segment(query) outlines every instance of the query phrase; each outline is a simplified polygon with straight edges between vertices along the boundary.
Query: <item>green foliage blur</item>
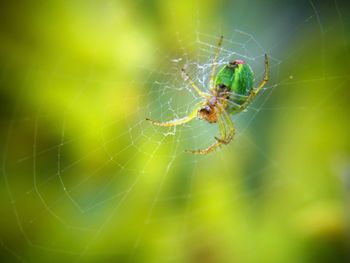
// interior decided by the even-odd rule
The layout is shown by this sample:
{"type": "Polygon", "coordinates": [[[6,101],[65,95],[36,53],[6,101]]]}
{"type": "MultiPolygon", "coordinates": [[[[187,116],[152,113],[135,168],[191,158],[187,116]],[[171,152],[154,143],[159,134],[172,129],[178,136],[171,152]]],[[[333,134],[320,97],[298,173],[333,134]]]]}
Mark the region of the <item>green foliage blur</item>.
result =
{"type": "MultiPolygon", "coordinates": [[[[0,8],[0,139],[1,174],[0,181],[0,262],[278,262],[350,262],[350,137],[350,41],[350,5],[345,1],[328,0],[282,1],[200,1],[196,0],[82,1],[77,0],[23,1],[1,1],[0,8]],[[197,33],[202,32],[215,38],[221,34],[230,37],[236,28],[249,33],[263,46],[274,61],[271,65],[271,82],[250,113],[256,116],[243,132],[237,128],[239,134],[231,144],[208,156],[194,156],[182,153],[182,149],[199,146],[186,135],[165,136],[144,120],[153,104],[149,84],[157,79],[149,72],[166,64],[165,54],[182,56],[181,42],[194,43],[197,33]]],[[[197,49],[196,45],[189,45],[188,56],[197,49]]],[[[244,124],[249,118],[239,119],[244,124]]]]}

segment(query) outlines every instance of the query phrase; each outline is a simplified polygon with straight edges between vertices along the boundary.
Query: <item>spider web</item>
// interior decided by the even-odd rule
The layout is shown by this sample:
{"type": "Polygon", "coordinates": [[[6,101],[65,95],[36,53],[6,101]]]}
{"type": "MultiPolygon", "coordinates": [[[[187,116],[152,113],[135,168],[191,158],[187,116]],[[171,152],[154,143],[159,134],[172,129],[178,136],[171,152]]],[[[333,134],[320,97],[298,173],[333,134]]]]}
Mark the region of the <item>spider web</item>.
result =
{"type": "MultiPolygon", "coordinates": [[[[183,66],[196,84],[203,90],[207,90],[216,46],[220,34],[203,31],[197,17],[197,28],[190,37],[183,35],[180,30],[167,39],[175,46],[174,51],[160,47],[151,55],[159,59],[151,65],[136,64],[140,76],[123,83],[103,80],[92,64],[89,79],[82,79],[62,73],[58,69],[66,62],[64,57],[50,71],[46,85],[54,88],[56,83],[70,83],[72,92],[68,94],[68,99],[58,106],[63,110],[53,113],[48,110],[52,95],[49,89],[35,94],[39,99],[34,107],[36,111],[27,113],[26,98],[31,95],[26,88],[36,76],[42,74],[40,65],[29,68],[22,80],[24,88],[19,92],[5,138],[2,171],[10,209],[14,214],[16,228],[11,230],[16,238],[0,240],[4,250],[20,261],[28,262],[28,254],[13,245],[18,242],[30,248],[29,258],[36,256],[43,259],[53,255],[73,256],[78,262],[86,257],[94,259],[116,258],[137,262],[139,255],[150,257],[146,249],[156,247],[165,254],[170,253],[164,261],[177,261],[185,257],[181,252],[195,235],[202,230],[192,230],[193,225],[201,224],[199,217],[208,216],[207,211],[213,209],[222,217],[229,219],[234,210],[243,208],[248,195],[256,196],[256,202],[264,198],[266,188],[272,189],[295,179],[276,178],[267,185],[258,178],[270,172],[283,176],[286,172],[257,139],[267,123],[262,123],[259,119],[266,121],[271,113],[288,114],[309,109],[302,104],[284,107],[269,102],[275,93],[282,93],[285,86],[314,80],[300,78],[295,80],[292,70],[285,66],[300,50],[284,53],[282,46],[292,37],[309,27],[319,30],[322,44],[321,54],[322,68],[326,68],[325,45],[326,32],[322,22],[321,12],[311,0],[309,13],[294,23],[281,40],[262,44],[254,33],[237,28],[224,33],[223,47],[218,60],[218,69],[232,60],[241,59],[247,62],[254,70],[256,86],[262,79],[264,72],[264,54],[269,54],[269,81],[246,111],[232,117],[237,131],[233,142],[206,156],[198,156],[185,153],[185,149],[202,149],[210,145],[218,134],[218,127],[198,119],[183,125],[169,128],[153,126],[145,120],[146,116],[163,122],[188,115],[201,100],[182,75],[180,70],[183,66]],[[91,107],[99,106],[98,113],[116,112],[113,119],[107,118],[77,129],[76,116],[77,106],[81,107],[83,100],[86,108],[90,108],[89,101],[93,98],[97,100],[91,107]],[[230,196],[228,191],[239,187],[242,176],[249,189],[247,193],[236,191],[230,196]],[[105,101],[106,97],[91,96],[98,88],[111,93],[111,100],[105,101]],[[239,163],[249,162],[253,156],[256,161],[247,169],[239,163]],[[49,230],[40,232],[41,227],[49,230]]],[[[321,80],[334,79],[322,72],[321,80]]],[[[340,76],[341,86],[345,84],[346,76],[340,76]]],[[[92,109],[82,113],[88,119],[92,109]]],[[[229,240],[234,231],[226,234],[229,240]]],[[[332,7],[338,10],[336,1],[332,7]]],[[[7,78],[4,70],[2,80],[7,78]]],[[[342,16],[338,12],[338,17],[342,22],[342,16]]],[[[221,228],[214,228],[214,233],[221,228]]]]}

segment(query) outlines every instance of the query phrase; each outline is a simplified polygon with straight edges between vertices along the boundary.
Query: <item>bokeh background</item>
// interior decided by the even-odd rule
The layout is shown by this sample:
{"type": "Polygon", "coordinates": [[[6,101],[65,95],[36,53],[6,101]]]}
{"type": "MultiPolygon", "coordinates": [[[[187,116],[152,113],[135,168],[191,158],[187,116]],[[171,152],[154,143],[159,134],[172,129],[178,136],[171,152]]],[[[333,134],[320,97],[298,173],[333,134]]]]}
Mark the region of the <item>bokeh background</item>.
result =
{"type": "Polygon", "coordinates": [[[0,8],[0,150],[1,161],[0,194],[0,255],[3,262],[350,262],[349,224],[350,158],[349,90],[350,68],[350,7],[347,1],[287,1],[165,1],[161,0],[133,1],[1,1],[0,8]],[[171,62],[209,63],[219,34],[225,35],[224,48],[238,56],[249,52],[258,79],[262,74],[262,56],[266,51],[270,57],[271,79],[263,93],[244,114],[236,118],[237,135],[233,143],[208,156],[194,156],[184,153],[183,149],[204,147],[210,143],[217,129],[199,121],[173,130],[153,127],[143,119],[149,116],[165,119],[186,113],[193,105],[191,95],[171,62]],[[246,45],[247,50],[239,50],[234,41],[246,45]]]}

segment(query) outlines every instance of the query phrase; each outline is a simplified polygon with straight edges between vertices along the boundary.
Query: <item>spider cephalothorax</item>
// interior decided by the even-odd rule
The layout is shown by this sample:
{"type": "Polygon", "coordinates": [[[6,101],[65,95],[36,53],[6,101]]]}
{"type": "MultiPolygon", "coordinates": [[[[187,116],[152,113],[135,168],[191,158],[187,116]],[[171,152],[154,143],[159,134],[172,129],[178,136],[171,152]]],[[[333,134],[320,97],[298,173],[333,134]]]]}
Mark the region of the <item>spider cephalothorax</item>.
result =
{"type": "Polygon", "coordinates": [[[208,98],[206,103],[198,110],[198,117],[201,119],[205,120],[210,123],[216,123],[218,120],[218,115],[221,114],[222,110],[226,108],[227,106],[227,101],[229,98],[229,93],[227,87],[223,85],[218,85],[216,89],[214,91],[212,96],[208,98]]]}
{"type": "Polygon", "coordinates": [[[235,60],[222,67],[216,76],[217,62],[223,40],[223,36],[220,37],[211,70],[209,85],[209,93],[201,91],[186,72],[182,70],[191,86],[203,99],[203,102],[199,103],[197,107],[188,116],[170,121],[164,122],[159,122],[154,120],[148,119],[152,124],[160,126],[174,126],[186,123],[197,117],[210,123],[218,123],[220,132],[220,138],[215,137],[216,141],[212,145],[205,149],[201,150],[190,150],[188,151],[197,154],[206,154],[211,152],[223,144],[228,144],[233,138],[235,129],[229,114],[235,114],[245,109],[252,101],[268,80],[268,59],[265,53],[265,73],[264,78],[258,87],[254,89],[254,75],[252,70],[249,65],[242,60],[235,60]]]}
{"type": "Polygon", "coordinates": [[[215,96],[213,96],[208,99],[206,104],[201,107],[198,111],[198,116],[199,118],[207,121],[210,123],[216,123],[217,121],[218,110],[217,108],[218,98],[215,96]]]}

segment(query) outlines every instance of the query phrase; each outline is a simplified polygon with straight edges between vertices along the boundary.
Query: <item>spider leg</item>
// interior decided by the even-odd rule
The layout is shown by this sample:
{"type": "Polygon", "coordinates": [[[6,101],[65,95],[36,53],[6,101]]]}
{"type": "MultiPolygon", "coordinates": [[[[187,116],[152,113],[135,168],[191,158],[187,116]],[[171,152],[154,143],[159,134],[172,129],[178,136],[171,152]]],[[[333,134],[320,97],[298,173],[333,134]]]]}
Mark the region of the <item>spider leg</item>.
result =
{"type": "Polygon", "coordinates": [[[222,114],[224,118],[225,122],[228,127],[229,131],[229,134],[227,136],[219,138],[215,137],[215,139],[223,144],[229,144],[232,140],[234,136],[235,132],[235,129],[232,121],[229,115],[226,110],[225,111],[224,109],[222,114]]]}
{"type": "Polygon", "coordinates": [[[214,81],[216,72],[218,56],[219,56],[222,47],[223,39],[223,35],[221,35],[218,42],[215,54],[214,59],[211,70],[209,85],[209,89],[212,90],[215,88],[214,85],[214,81]]]}
{"type": "Polygon", "coordinates": [[[241,111],[247,108],[247,106],[251,103],[254,98],[260,91],[265,85],[268,81],[268,66],[269,64],[267,54],[265,54],[265,70],[264,77],[259,86],[252,90],[248,96],[245,102],[241,105],[240,110],[241,111]]]}
{"type": "Polygon", "coordinates": [[[184,68],[181,69],[181,70],[184,74],[186,77],[186,79],[184,80],[188,81],[191,86],[198,94],[200,96],[204,98],[209,98],[210,96],[210,95],[200,90],[200,89],[194,82],[187,72],[186,72],[184,68]]]}
{"type": "Polygon", "coordinates": [[[221,114],[217,117],[219,117],[218,119],[218,123],[219,127],[220,135],[221,138],[225,138],[226,136],[226,129],[223,119],[222,121],[222,116],[221,114]]]}
{"type": "MultiPolygon", "coordinates": [[[[186,150],[186,152],[189,152],[194,154],[205,155],[211,153],[223,144],[221,141],[217,140],[211,145],[204,149],[194,150],[186,150]]],[[[226,134],[225,126],[221,115],[219,115],[218,118],[218,122],[220,134],[221,138],[225,138],[226,134]]]]}
{"type": "Polygon", "coordinates": [[[186,123],[189,122],[196,117],[199,109],[202,105],[204,103],[199,103],[197,106],[189,115],[182,118],[171,120],[172,121],[160,122],[155,120],[149,119],[151,118],[146,118],[146,120],[151,122],[153,125],[160,126],[168,127],[173,126],[181,125],[186,123]]]}

